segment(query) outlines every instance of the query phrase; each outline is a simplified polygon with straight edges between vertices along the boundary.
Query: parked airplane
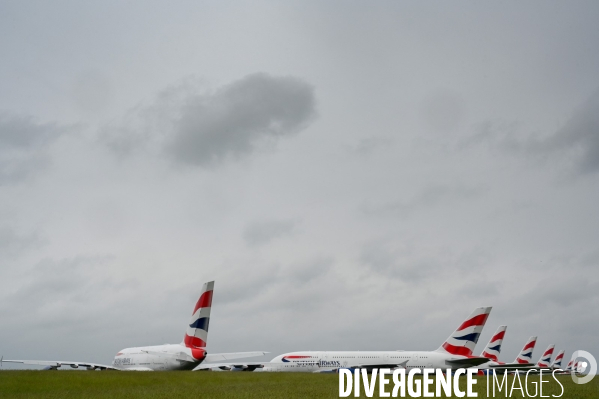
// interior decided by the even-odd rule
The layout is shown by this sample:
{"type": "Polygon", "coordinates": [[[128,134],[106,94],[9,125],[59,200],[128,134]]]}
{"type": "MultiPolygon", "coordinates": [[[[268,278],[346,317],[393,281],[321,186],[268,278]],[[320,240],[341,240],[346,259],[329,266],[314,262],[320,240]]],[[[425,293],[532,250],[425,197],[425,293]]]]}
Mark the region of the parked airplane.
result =
{"type": "Polygon", "coordinates": [[[213,368],[240,370],[251,368],[262,368],[262,371],[283,372],[334,372],[342,368],[358,368],[370,370],[376,368],[404,368],[408,369],[419,368],[439,368],[444,370],[448,368],[454,369],[472,367],[488,362],[488,358],[471,355],[490,312],[492,307],[482,307],[476,309],[436,351],[312,351],[307,351],[287,353],[276,357],[269,363],[261,364],[202,364],[195,370],[205,370],[213,368]]]}
{"type": "MultiPolygon", "coordinates": [[[[512,367],[512,371],[516,371],[517,368],[520,373],[525,373],[532,370],[534,373],[538,373],[541,369],[545,370],[553,368],[551,360],[555,345],[551,344],[548,347],[541,357],[537,363],[533,365],[529,364],[518,364],[517,367],[512,367]]],[[[561,356],[559,360],[560,364],[563,357],[563,351],[559,353],[561,356]]],[[[508,366],[503,368],[509,368],[508,366]]],[[[531,353],[532,356],[532,350],[531,353]]]]}
{"type": "Polygon", "coordinates": [[[572,370],[573,364],[575,360],[575,353],[573,353],[571,359],[568,363],[566,368],[565,371],[566,372],[570,373],[572,370]]]}
{"type": "Polygon", "coordinates": [[[549,368],[551,364],[551,360],[553,353],[555,345],[551,343],[548,347],[539,360],[536,365],[539,368],[549,368]]]}
{"type": "Polygon", "coordinates": [[[516,363],[522,366],[532,365],[532,356],[535,346],[536,346],[537,336],[533,336],[529,338],[529,339],[513,363],[516,363]]]}
{"type": "Polygon", "coordinates": [[[214,280],[204,284],[200,297],[195,306],[182,343],[178,344],[168,344],[156,346],[126,348],[117,353],[111,365],[107,365],[85,362],[57,361],[22,360],[1,360],[4,362],[46,366],[47,369],[57,369],[62,366],[69,366],[73,368],[85,368],[89,370],[104,370],[108,369],[138,371],[169,370],[190,370],[202,363],[213,361],[225,361],[242,358],[261,356],[269,352],[251,352],[208,354],[206,350],[207,338],[214,285],[214,280]]]}
{"type": "Polygon", "coordinates": [[[481,356],[491,360],[492,362],[499,363],[498,357],[500,353],[502,344],[504,339],[507,328],[508,327],[504,325],[499,327],[481,354],[481,356]]]}
{"type": "MultiPolygon", "coordinates": [[[[490,361],[479,366],[479,374],[484,375],[489,373],[498,372],[506,370],[522,369],[519,371],[525,371],[531,368],[535,368],[535,364],[531,363],[532,355],[536,343],[537,337],[535,336],[530,337],[517,357],[512,363],[505,363],[498,360],[499,351],[505,334],[506,326],[500,326],[483,352],[482,356],[487,357],[490,361]],[[496,348],[496,352],[492,350],[496,348]]],[[[556,358],[557,369],[561,364],[561,358],[563,358],[563,350],[559,359],[556,358]]]]}
{"type": "Polygon", "coordinates": [[[556,357],[550,366],[551,369],[561,369],[562,367],[562,363],[565,352],[564,350],[561,350],[556,357]]]}
{"type": "Polygon", "coordinates": [[[512,370],[520,368],[527,368],[535,365],[531,362],[532,358],[532,354],[534,350],[537,340],[537,336],[531,336],[526,343],[516,358],[512,363],[507,363],[499,362],[489,363],[488,366],[491,369],[496,373],[503,371],[507,369],[512,370]]]}
{"type": "Polygon", "coordinates": [[[498,357],[500,353],[502,344],[504,339],[507,328],[507,326],[503,325],[498,328],[481,354],[481,357],[484,357],[488,359],[488,361],[478,366],[479,371],[479,375],[485,375],[489,370],[489,368],[503,364],[505,363],[499,362],[498,357]]]}

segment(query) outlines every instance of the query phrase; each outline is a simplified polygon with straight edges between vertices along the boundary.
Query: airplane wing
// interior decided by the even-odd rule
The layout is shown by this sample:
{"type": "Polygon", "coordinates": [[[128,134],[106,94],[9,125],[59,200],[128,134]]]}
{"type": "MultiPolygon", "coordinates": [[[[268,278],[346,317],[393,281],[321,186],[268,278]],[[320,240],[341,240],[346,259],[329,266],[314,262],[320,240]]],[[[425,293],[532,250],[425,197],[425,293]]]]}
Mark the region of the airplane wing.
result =
{"type": "Polygon", "coordinates": [[[462,368],[475,367],[482,364],[489,362],[489,359],[484,357],[470,357],[468,358],[449,360],[444,361],[448,366],[462,368]]]}
{"type": "Polygon", "coordinates": [[[258,351],[256,352],[245,352],[229,353],[211,354],[207,354],[203,362],[211,362],[222,361],[220,362],[231,360],[243,358],[263,356],[269,352],[258,351]]]}
{"type": "Polygon", "coordinates": [[[30,360],[6,360],[2,359],[1,362],[12,363],[18,363],[28,365],[34,365],[45,366],[49,369],[55,370],[63,366],[69,366],[75,369],[80,368],[85,368],[88,370],[121,370],[112,366],[93,363],[83,362],[61,361],[52,361],[30,360]]]}
{"type": "Polygon", "coordinates": [[[224,371],[253,371],[260,368],[264,368],[264,363],[245,363],[241,364],[225,363],[203,363],[192,370],[194,371],[208,371],[217,368],[224,371]]]}
{"type": "Polygon", "coordinates": [[[262,368],[265,362],[259,363],[223,363],[223,361],[245,358],[262,356],[270,352],[259,351],[261,352],[243,352],[231,353],[207,354],[203,362],[191,371],[208,370],[215,368],[219,368],[222,370],[233,370],[231,369],[246,371],[253,371],[257,368],[262,368]],[[222,363],[209,363],[212,362],[217,362],[219,361],[222,363]]]}

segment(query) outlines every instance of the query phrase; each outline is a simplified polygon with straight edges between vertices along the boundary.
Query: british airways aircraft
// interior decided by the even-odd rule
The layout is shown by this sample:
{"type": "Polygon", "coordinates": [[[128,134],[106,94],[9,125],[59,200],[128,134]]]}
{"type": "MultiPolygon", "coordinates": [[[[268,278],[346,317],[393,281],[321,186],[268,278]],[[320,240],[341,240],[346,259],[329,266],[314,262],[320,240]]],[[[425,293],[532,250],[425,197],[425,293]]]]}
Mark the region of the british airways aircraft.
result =
{"type": "Polygon", "coordinates": [[[523,366],[532,365],[532,354],[536,345],[537,340],[537,336],[531,336],[519,354],[514,362],[519,364],[523,366]]]}
{"type": "Polygon", "coordinates": [[[214,280],[203,285],[201,295],[195,306],[182,343],[178,344],[168,344],[156,346],[126,348],[117,353],[111,365],[107,365],[85,362],[58,361],[20,360],[2,360],[2,362],[19,363],[27,365],[39,365],[55,370],[62,366],[69,366],[73,368],[84,368],[88,370],[104,370],[108,369],[117,370],[143,371],[166,370],[192,370],[204,362],[225,361],[242,358],[261,356],[269,352],[251,352],[208,354],[206,348],[209,322],[214,286],[214,280]]]}
{"type": "Polygon", "coordinates": [[[493,342],[502,342],[504,334],[501,337],[501,341],[499,341],[498,337],[499,329],[489,343],[482,356],[489,358],[489,362],[480,366],[481,374],[486,374],[489,372],[495,372],[507,370],[513,370],[521,368],[524,369],[534,366],[531,362],[533,350],[536,344],[537,338],[536,336],[531,336],[527,341],[515,360],[511,363],[500,362],[497,357],[500,354],[498,350],[496,354],[489,350],[493,342]]]}
{"type": "Polygon", "coordinates": [[[562,362],[564,357],[565,351],[563,350],[561,350],[556,357],[550,367],[552,369],[561,369],[562,367],[562,362]]]}
{"type": "Polygon", "coordinates": [[[260,367],[264,372],[335,372],[342,368],[358,368],[370,370],[377,368],[403,368],[407,369],[420,368],[429,368],[452,369],[472,367],[488,362],[486,357],[473,356],[472,352],[490,313],[492,307],[482,307],[476,309],[436,351],[307,351],[287,353],[276,357],[269,363],[257,364],[202,364],[195,369],[202,370],[215,368],[250,371],[260,367]]]}
{"type": "Polygon", "coordinates": [[[555,346],[554,344],[550,344],[539,360],[536,365],[537,367],[542,368],[549,368],[551,364],[551,358],[552,358],[555,346]]]}
{"type": "Polygon", "coordinates": [[[481,356],[491,360],[493,362],[499,363],[498,357],[501,351],[501,347],[504,339],[507,328],[508,327],[504,325],[499,327],[481,354],[481,356]]]}

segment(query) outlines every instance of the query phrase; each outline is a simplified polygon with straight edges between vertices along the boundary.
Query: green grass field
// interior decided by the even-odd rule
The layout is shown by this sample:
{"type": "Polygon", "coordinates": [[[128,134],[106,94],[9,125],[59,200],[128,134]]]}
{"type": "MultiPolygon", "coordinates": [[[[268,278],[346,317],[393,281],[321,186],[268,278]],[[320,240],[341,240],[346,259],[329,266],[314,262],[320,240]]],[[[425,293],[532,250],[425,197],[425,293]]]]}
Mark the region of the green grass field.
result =
{"type": "MultiPolygon", "coordinates": [[[[338,374],[284,373],[218,372],[128,372],[54,371],[0,371],[0,398],[188,398],[338,398],[338,374]]],[[[565,393],[562,398],[599,398],[599,378],[595,378],[591,383],[584,385],[575,385],[569,376],[564,376],[559,378],[564,386],[565,393]]],[[[544,384],[543,395],[558,395],[562,392],[558,384],[549,376],[552,383],[544,384]]],[[[478,397],[486,397],[486,378],[480,377],[477,384],[478,397]]],[[[519,391],[515,391],[512,397],[521,398],[519,391]]],[[[505,398],[505,394],[501,393],[495,396],[505,398]]],[[[378,387],[376,388],[374,397],[378,397],[378,387]]],[[[360,397],[365,397],[363,390],[360,397]]]]}

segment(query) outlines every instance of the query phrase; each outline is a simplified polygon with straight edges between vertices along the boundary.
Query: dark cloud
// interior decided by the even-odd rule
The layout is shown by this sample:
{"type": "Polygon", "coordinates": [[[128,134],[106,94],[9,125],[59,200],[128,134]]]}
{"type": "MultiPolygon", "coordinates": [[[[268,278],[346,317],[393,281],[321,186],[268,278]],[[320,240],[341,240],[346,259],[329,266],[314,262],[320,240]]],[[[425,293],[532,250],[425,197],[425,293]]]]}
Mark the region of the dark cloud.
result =
{"type": "Polygon", "coordinates": [[[206,167],[217,165],[229,159],[236,159],[249,155],[263,144],[298,132],[306,127],[316,115],[313,88],[301,79],[293,77],[278,77],[263,73],[256,73],[224,86],[214,92],[201,93],[189,82],[162,92],[153,106],[133,110],[121,126],[104,127],[103,131],[107,144],[119,152],[129,152],[136,147],[156,142],[159,151],[164,153],[171,160],[177,163],[206,167]]]}
{"type": "Polygon", "coordinates": [[[260,246],[269,243],[274,239],[292,235],[296,229],[296,222],[292,220],[267,220],[265,221],[259,221],[253,222],[247,225],[243,233],[243,236],[247,244],[251,246],[260,246]]]}
{"type": "Polygon", "coordinates": [[[156,7],[128,3],[116,11],[110,5],[72,2],[65,8],[48,3],[33,16],[20,1],[0,15],[0,54],[11,54],[0,63],[0,109],[40,116],[37,120],[1,114],[0,183],[19,182],[0,191],[0,248],[0,353],[26,358],[110,361],[118,348],[180,341],[203,281],[217,280],[208,351],[213,353],[264,349],[276,354],[301,349],[435,349],[476,306],[495,306],[480,345],[498,324],[510,325],[504,354],[512,360],[530,334],[591,351],[597,350],[598,221],[596,172],[595,96],[575,114],[570,111],[591,93],[599,67],[597,2],[581,6],[546,2],[476,7],[446,6],[438,13],[425,4],[331,7],[317,2],[278,6],[276,13],[251,5],[232,14],[197,1],[182,14],[173,4],[156,7]],[[90,127],[104,122],[96,142],[62,133],[61,126],[75,118],[90,127]],[[568,184],[553,184],[570,169],[590,177],[568,184]],[[475,134],[457,143],[465,127],[478,122],[475,134]],[[32,233],[39,230],[48,236],[42,249],[32,233]],[[195,71],[210,80],[180,80],[195,71]],[[278,147],[281,152],[260,160],[257,156],[278,147]],[[115,254],[114,261],[94,257],[106,253],[115,254]],[[168,167],[193,173],[169,174],[168,167]],[[273,70],[273,75],[248,73],[273,70]],[[354,212],[367,199],[363,212],[354,212]]]}
{"type": "Polygon", "coordinates": [[[47,166],[50,161],[48,150],[49,145],[59,137],[65,130],[52,123],[38,123],[31,117],[15,115],[0,111],[0,185],[17,182],[33,175],[47,166]]]}

